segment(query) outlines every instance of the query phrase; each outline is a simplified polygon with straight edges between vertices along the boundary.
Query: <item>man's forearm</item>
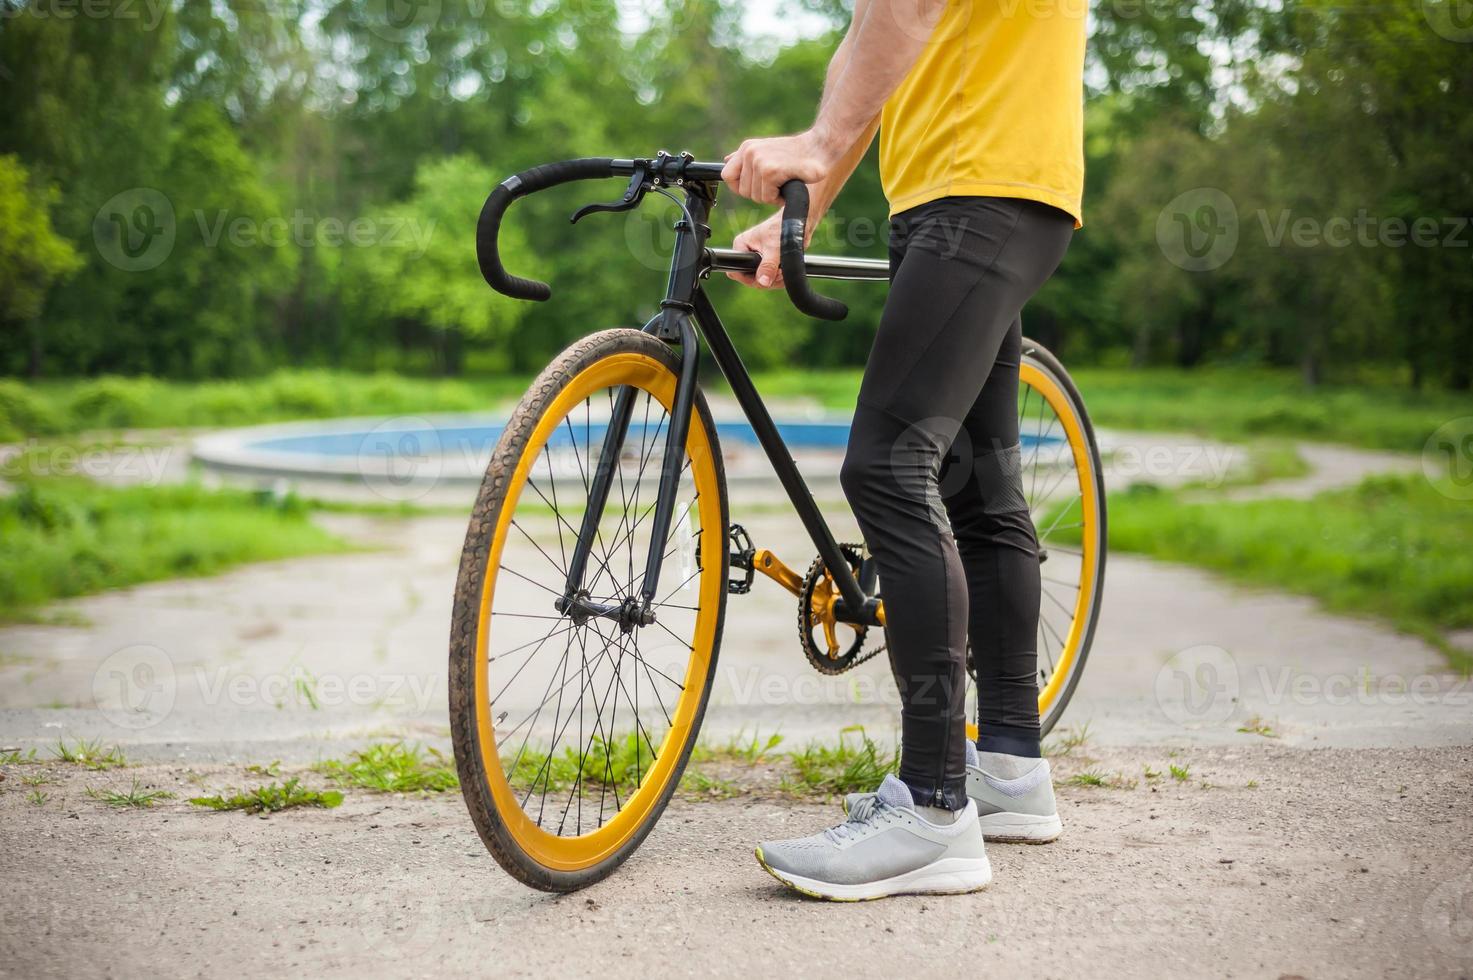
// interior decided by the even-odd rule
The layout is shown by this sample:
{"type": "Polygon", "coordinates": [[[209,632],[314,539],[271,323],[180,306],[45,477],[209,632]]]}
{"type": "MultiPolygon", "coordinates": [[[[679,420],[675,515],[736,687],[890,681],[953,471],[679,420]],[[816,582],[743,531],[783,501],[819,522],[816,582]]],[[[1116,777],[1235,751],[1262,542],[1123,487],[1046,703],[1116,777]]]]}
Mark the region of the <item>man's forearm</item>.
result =
{"type": "Polygon", "coordinates": [[[826,179],[810,187],[810,227],[815,227],[830,208],[865,155],[879,127],[879,117],[877,114],[860,136],[833,165],[826,179]]]}
{"type": "Polygon", "coordinates": [[[747,140],[728,156],[721,177],[734,192],[760,203],[778,204],[780,187],[789,179],[800,179],[814,189],[817,202],[826,210],[863,156],[874,134],[883,105],[908,73],[927,44],[949,0],[856,0],[855,19],[831,62],[815,125],[805,132],[791,136],[747,140]]]}
{"type": "Polygon", "coordinates": [[[854,22],[831,63],[813,133],[834,161],[846,157],[861,140],[866,148],[881,109],[918,59],[946,7],[944,0],[871,0],[856,7],[854,22]]]}

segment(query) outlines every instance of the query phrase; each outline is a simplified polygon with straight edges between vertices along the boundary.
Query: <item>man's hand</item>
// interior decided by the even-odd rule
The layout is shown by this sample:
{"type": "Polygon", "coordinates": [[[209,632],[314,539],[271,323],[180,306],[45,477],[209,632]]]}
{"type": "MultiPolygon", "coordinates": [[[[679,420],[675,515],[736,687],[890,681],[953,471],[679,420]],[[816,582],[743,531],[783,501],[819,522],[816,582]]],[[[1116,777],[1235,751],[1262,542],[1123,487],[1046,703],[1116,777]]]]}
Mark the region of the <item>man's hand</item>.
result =
{"type": "Polygon", "coordinates": [[[735,250],[756,252],[761,255],[761,262],[754,276],[742,272],[728,271],[727,276],[731,279],[749,286],[764,288],[775,288],[783,284],[780,262],[781,210],[760,223],[739,234],[733,241],[732,246],[735,250]]]}
{"type": "Polygon", "coordinates": [[[825,180],[842,151],[837,153],[813,129],[794,136],[747,140],[734,152],[728,155],[722,177],[729,188],[741,196],[765,204],[780,203],[780,187],[790,179],[798,179],[809,185],[825,180]]]}

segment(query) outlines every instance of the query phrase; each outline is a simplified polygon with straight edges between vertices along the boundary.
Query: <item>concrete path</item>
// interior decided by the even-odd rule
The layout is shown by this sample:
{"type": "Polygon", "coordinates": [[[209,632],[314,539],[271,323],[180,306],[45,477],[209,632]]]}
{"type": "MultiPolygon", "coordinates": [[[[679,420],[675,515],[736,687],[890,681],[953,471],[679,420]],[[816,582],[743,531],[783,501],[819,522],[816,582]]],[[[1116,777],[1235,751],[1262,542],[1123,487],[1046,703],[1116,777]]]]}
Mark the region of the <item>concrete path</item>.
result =
{"type": "MultiPolygon", "coordinates": [[[[379,551],[250,566],[214,578],[160,583],[67,602],[60,607],[89,626],[13,626],[0,629],[0,742],[28,747],[53,744],[59,735],[122,741],[139,759],[258,762],[279,758],[310,761],[342,740],[372,739],[395,733],[433,739],[446,733],[445,666],[450,605],[463,522],[456,517],[393,520],[332,515],[326,524],[379,551]]],[[[1320,613],[1311,600],[1232,587],[1203,572],[1129,556],[1111,556],[1101,623],[1086,672],[1063,725],[1085,726],[1104,744],[1252,741],[1239,727],[1269,727],[1284,744],[1351,747],[1467,744],[1473,740],[1473,684],[1444,670],[1437,650],[1376,623],[1320,613]]],[[[896,693],[883,657],[833,679],[808,668],[796,643],[793,599],[765,579],[749,595],[732,597],[706,731],[715,738],[741,731],[782,732],[789,741],[829,738],[853,723],[885,738],[895,731],[896,693]]],[[[796,568],[811,560],[795,518],[759,513],[746,522],[759,544],[771,544],[796,568]]]]}

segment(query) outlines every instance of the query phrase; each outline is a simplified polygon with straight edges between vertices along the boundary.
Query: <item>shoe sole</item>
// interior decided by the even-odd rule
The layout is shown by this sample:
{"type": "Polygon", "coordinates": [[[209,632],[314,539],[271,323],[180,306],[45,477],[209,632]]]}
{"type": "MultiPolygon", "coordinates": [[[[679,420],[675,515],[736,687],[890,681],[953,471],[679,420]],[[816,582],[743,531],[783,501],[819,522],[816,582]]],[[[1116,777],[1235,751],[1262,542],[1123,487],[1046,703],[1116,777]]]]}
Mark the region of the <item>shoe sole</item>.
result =
{"type": "Polygon", "coordinates": [[[1056,814],[1047,816],[1013,813],[1005,811],[978,817],[985,840],[989,842],[1043,844],[1056,840],[1062,834],[1062,823],[1056,814]]]}
{"type": "Polygon", "coordinates": [[[759,864],[779,882],[807,896],[830,901],[849,902],[867,901],[898,895],[942,895],[963,894],[981,890],[989,884],[992,876],[990,864],[987,858],[944,858],[918,869],[880,881],[854,884],[844,884],[825,882],[777,870],[768,865],[760,847],[755,852],[759,864]]]}

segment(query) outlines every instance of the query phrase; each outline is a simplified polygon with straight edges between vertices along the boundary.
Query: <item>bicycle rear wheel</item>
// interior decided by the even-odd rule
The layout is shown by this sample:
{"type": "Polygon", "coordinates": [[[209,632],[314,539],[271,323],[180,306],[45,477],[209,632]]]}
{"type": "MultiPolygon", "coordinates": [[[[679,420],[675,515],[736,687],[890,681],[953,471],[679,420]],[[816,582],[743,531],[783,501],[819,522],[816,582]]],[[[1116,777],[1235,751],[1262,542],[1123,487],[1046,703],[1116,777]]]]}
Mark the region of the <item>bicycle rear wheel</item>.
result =
{"type": "Polygon", "coordinates": [[[1106,509],[1102,465],[1093,428],[1078,390],[1058,359],[1040,344],[1024,339],[1020,377],[1019,407],[1024,492],[1034,519],[1040,548],[1042,592],[1038,641],[1039,712],[1043,735],[1053,730],[1076,689],[1090,651],[1102,601],[1106,551],[1106,509]]]}
{"type": "Polygon", "coordinates": [[[464,799],[486,848],[508,872],[528,885],[550,891],[573,891],[607,876],[637,848],[668,804],[695,743],[715,670],[727,592],[727,491],[719,445],[705,400],[698,394],[692,414],[670,532],[665,539],[654,623],[623,630],[615,620],[593,617],[579,623],[553,606],[564,593],[569,557],[580,530],[611,411],[622,389],[633,390],[633,412],[596,533],[584,582],[591,603],[616,603],[640,594],[663,455],[678,377],[679,358],[667,345],[638,330],[601,331],[570,347],[539,376],[508,422],[490,459],[466,536],[455,596],[450,648],[449,700],[452,735],[464,799]]]}

